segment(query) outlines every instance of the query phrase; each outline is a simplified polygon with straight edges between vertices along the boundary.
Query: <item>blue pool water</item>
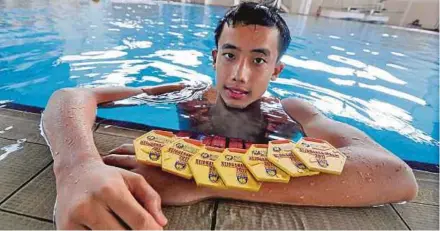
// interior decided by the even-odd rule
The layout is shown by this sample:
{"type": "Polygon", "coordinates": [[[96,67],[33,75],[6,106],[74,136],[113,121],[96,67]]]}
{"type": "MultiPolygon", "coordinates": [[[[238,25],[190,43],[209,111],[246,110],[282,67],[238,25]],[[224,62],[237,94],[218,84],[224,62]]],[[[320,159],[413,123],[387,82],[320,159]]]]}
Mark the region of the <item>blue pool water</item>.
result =
{"type": "MultiPolygon", "coordinates": [[[[70,1],[66,3],[39,0],[21,1],[0,0],[0,105],[10,102],[44,108],[50,96],[55,90],[65,87],[95,87],[115,85],[137,87],[185,81],[190,82],[214,83],[214,72],[211,65],[210,50],[214,48],[213,29],[227,8],[220,7],[146,1],[136,1],[132,4],[125,1],[70,1]]],[[[412,32],[385,26],[301,16],[290,15],[285,17],[294,39],[282,60],[287,64],[278,81],[271,83],[268,94],[282,98],[299,97],[313,104],[331,118],[353,125],[366,133],[386,148],[405,160],[438,164],[439,116],[439,53],[438,34],[412,32]]],[[[100,109],[98,113],[101,117],[175,129],[179,128],[175,104],[157,104],[108,109],[100,109]]]]}

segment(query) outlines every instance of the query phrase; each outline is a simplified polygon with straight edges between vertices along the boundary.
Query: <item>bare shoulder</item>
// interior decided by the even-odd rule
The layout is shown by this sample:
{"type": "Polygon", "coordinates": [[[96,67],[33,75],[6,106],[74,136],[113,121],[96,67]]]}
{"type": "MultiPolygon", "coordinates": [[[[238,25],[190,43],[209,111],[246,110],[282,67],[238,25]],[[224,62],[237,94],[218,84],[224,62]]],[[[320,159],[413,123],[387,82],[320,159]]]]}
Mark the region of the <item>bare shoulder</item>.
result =
{"type": "Polygon", "coordinates": [[[311,104],[303,100],[296,98],[287,98],[287,99],[280,100],[283,107],[283,108],[287,114],[303,125],[311,121],[311,119],[315,119],[323,116],[317,108],[316,108],[311,104]]]}
{"type": "Polygon", "coordinates": [[[286,99],[282,99],[281,102],[284,105],[288,106],[292,106],[309,107],[314,107],[311,104],[301,99],[297,98],[284,98],[286,99]]]}
{"type": "Polygon", "coordinates": [[[282,100],[283,107],[287,114],[300,123],[304,129],[304,131],[307,135],[312,137],[326,140],[336,147],[339,148],[347,146],[354,146],[365,145],[377,148],[377,144],[363,132],[356,128],[350,125],[336,121],[327,117],[311,104],[303,100],[295,98],[290,98],[282,100]]]}

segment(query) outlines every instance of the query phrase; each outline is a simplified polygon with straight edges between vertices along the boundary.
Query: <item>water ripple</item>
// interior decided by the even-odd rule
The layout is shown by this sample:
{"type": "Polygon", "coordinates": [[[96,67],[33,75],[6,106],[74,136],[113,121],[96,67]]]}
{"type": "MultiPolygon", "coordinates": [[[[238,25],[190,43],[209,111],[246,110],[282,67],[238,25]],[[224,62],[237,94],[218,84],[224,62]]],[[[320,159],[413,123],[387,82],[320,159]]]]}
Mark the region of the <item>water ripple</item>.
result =
{"type": "Polygon", "coordinates": [[[422,131],[416,128],[411,125],[412,117],[408,112],[394,105],[374,99],[366,100],[340,93],[336,91],[321,87],[316,86],[293,79],[278,78],[276,83],[298,87],[309,90],[311,91],[310,96],[294,94],[308,101],[326,114],[333,115],[337,115],[342,117],[351,118],[375,128],[380,129],[384,129],[397,132],[402,135],[408,137],[417,142],[421,142],[430,144],[437,143],[434,139],[422,131]]]}
{"type": "MultiPolygon", "coordinates": [[[[221,7],[210,7],[162,1],[134,0],[88,1],[0,0],[0,99],[33,106],[44,107],[52,92],[62,87],[88,87],[121,86],[142,87],[183,82],[191,87],[181,95],[174,93],[161,97],[142,96],[125,103],[147,104],[152,107],[124,107],[123,119],[118,109],[99,111],[100,116],[175,129],[179,128],[173,106],[169,103],[184,101],[196,96],[214,82],[215,72],[212,68],[211,51],[216,46],[213,37],[216,24],[226,9],[221,7]],[[157,114],[165,114],[167,119],[157,118],[157,114]]],[[[282,97],[299,97],[312,103],[331,117],[348,123],[366,132],[377,141],[404,159],[438,163],[438,148],[433,147],[430,142],[438,139],[438,63],[438,34],[393,29],[387,26],[360,23],[292,15],[285,15],[285,19],[292,33],[292,41],[282,61],[287,64],[278,81],[271,84],[266,94],[282,97]]],[[[0,107],[6,106],[0,102],[0,107]]]]}

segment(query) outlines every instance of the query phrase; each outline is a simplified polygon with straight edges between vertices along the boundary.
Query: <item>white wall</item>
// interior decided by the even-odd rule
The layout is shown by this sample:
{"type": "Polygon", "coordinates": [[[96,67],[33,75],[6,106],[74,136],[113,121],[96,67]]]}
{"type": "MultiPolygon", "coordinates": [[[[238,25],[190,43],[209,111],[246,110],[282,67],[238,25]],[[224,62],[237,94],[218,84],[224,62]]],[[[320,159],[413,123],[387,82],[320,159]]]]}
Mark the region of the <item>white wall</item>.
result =
{"type": "Polygon", "coordinates": [[[420,25],[421,23],[424,28],[434,28],[438,22],[439,18],[438,19],[439,13],[439,4],[438,0],[436,1],[413,1],[411,5],[410,9],[407,14],[403,21],[403,25],[407,25],[407,24],[412,22],[417,19],[421,20],[420,21],[420,25]],[[438,17],[433,17],[435,15],[438,17]]]}
{"type": "MultiPolygon", "coordinates": [[[[384,11],[384,15],[389,16],[389,24],[404,26],[418,18],[423,27],[433,29],[438,25],[439,17],[439,0],[386,0],[383,7],[388,10],[384,11]]],[[[310,0],[311,2],[308,15],[316,15],[319,6],[338,9],[343,8],[352,7],[371,6],[380,1],[376,0],[310,0]]],[[[301,6],[305,0],[283,0],[284,5],[290,5],[291,13],[304,14],[304,11],[301,6]]]]}
{"type": "Polygon", "coordinates": [[[233,0],[206,0],[205,3],[211,5],[215,5],[230,6],[234,5],[235,1],[233,0]]]}
{"type": "MultiPolygon", "coordinates": [[[[439,18],[439,0],[386,0],[383,7],[387,10],[383,13],[390,18],[388,24],[404,26],[418,18],[423,27],[433,29],[438,26],[439,18]]],[[[319,6],[338,9],[352,7],[372,6],[374,4],[379,2],[379,0],[282,0],[283,5],[289,9],[290,13],[312,15],[316,15],[319,6]]],[[[181,1],[210,4],[214,5],[231,6],[236,4],[244,0],[181,0],[181,1]]],[[[259,0],[251,0],[255,2],[259,0]]]]}

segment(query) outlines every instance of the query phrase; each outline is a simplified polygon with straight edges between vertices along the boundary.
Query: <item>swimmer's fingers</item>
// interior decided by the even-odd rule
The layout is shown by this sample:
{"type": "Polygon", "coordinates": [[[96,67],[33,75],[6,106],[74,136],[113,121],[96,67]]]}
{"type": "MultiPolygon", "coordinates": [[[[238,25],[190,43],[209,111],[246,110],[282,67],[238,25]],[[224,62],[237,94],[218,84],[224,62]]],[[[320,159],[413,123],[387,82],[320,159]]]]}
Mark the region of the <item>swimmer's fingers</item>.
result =
{"type": "Polygon", "coordinates": [[[133,144],[124,144],[116,148],[109,151],[109,154],[122,154],[133,155],[135,154],[135,150],[133,144]]]}
{"type": "MultiPolygon", "coordinates": [[[[105,196],[106,196],[105,200],[108,204],[111,210],[127,224],[131,229],[136,230],[143,230],[147,229],[162,230],[162,226],[166,224],[166,222],[156,220],[141,204],[143,200],[150,200],[155,201],[158,199],[155,197],[138,199],[139,194],[138,191],[145,190],[142,182],[146,183],[145,179],[141,176],[137,174],[127,171],[123,171],[123,177],[128,187],[118,190],[109,190],[105,196]]],[[[153,190],[156,196],[160,198],[158,194],[153,190]]]]}
{"type": "Polygon", "coordinates": [[[57,222],[56,229],[58,230],[62,229],[63,230],[90,230],[89,228],[83,225],[78,224],[73,222],[69,222],[66,224],[62,227],[61,228],[57,222]]]}
{"type": "Polygon", "coordinates": [[[137,166],[137,164],[136,159],[134,155],[126,155],[116,154],[113,154],[105,156],[103,158],[104,163],[108,165],[121,168],[130,170],[136,168],[137,166]]]}
{"type": "Polygon", "coordinates": [[[108,102],[105,102],[98,105],[99,108],[110,108],[115,106],[115,103],[112,101],[108,102]]]}
{"type": "Polygon", "coordinates": [[[149,95],[158,95],[176,91],[179,91],[185,88],[186,87],[184,83],[180,83],[178,84],[165,85],[159,86],[146,88],[142,88],[143,92],[149,95]]]}
{"type": "Polygon", "coordinates": [[[161,197],[154,189],[145,179],[144,177],[138,174],[131,172],[123,177],[130,179],[128,183],[130,190],[136,199],[144,208],[148,210],[149,214],[151,214],[159,225],[164,226],[167,224],[167,220],[161,208],[161,197]]]}
{"type": "Polygon", "coordinates": [[[125,230],[124,224],[116,215],[112,213],[109,209],[102,206],[96,206],[94,212],[94,216],[85,216],[83,219],[86,226],[91,230],[125,230]]]}

